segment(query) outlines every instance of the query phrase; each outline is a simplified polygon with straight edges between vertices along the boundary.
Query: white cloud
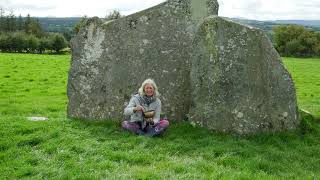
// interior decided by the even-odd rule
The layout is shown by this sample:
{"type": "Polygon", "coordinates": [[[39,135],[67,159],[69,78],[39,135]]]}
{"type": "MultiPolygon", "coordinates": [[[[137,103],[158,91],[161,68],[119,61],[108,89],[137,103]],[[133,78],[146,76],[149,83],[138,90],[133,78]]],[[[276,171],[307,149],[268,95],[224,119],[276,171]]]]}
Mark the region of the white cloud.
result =
{"type": "Polygon", "coordinates": [[[85,15],[92,16],[96,16],[103,17],[111,11],[115,9],[121,11],[122,14],[126,14],[139,11],[158,4],[165,0],[106,0],[108,1],[94,0],[87,1],[79,0],[45,0],[47,1],[39,0],[4,0],[0,0],[0,6],[7,11],[13,10],[16,14],[20,14],[25,15],[29,13],[33,16],[55,16],[60,17],[81,16],[85,15]]]}
{"type": "MultiPolygon", "coordinates": [[[[55,16],[60,17],[81,16],[86,15],[103,17],[111,11],[115,9],[126,15],[151,7],[165,1],[166,0],[107,0],[103,1],[99,0],[92,0],[88,1],[78,0],[13,0],[0,0],[0,7],[4,8],[7,11],[13,10],[15,14],[22,14],[24,17],[28,12],[33,16],[55,16]]],[[[218,0],[220,5],[219,15],[229,17],[239,17],[262,20],[285,19],[320,19],[319,15],[320,13],[320,0],[309,0],[307,1],[297,0],[223,0],[218,0]]]]}
{"type": "Polygon", "coordinates": [[[264,20],[287,19],[315,19],[320,20],[320,0],[310,0],[306,1],[298,0],[267,0],[269,1],[261,0],[219,0],[220,6],[219,15],[223,16],[232,17],[242,17],[252,19],[264,20]]]}

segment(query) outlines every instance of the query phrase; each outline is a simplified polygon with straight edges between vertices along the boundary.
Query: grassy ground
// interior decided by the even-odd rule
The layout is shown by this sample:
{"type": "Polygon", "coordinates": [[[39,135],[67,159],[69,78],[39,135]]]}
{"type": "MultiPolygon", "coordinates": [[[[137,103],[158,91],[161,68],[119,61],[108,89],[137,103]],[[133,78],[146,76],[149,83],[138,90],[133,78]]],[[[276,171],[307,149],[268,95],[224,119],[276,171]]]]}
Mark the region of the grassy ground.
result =
{"type": "Polygon", "coordinates": [[[290,58],[284,58],[285,65],[291,73],[295,82],[296,89],[298,102],[300,108],[305,109],[309,111],[316,116],[320,117],[320,59],[312,58],[308,59],[290,58]]]}
{"type": "MultiPolygon", "coordinates": [[[[0,54],[0,179],[31,178],[39,178],[72,179],[76,178],[91,179],[105,178],[112,179],[199,179],[258,179],[296,179],[320,179],[320,123],[313,123],[313,128],[303,135],[300,130],[290,132],[267,135],[263,134],[242,138],[218,134],[199,128],[192,127],[186,123],[172,124],[166,134],[160,138],[137,137],[121,130],[117,122],[88,122],[66,119],[66,82],[70,55],[45,55],[5,54],[0,54]],[[26,120],[30,116],[42,116],[49,117],[48,121],[35,122],[26,120]]],[[[319,89],[317,84],[320,59],[284,59],[295,79],[300,106],[319,115],[319,89]]]]}

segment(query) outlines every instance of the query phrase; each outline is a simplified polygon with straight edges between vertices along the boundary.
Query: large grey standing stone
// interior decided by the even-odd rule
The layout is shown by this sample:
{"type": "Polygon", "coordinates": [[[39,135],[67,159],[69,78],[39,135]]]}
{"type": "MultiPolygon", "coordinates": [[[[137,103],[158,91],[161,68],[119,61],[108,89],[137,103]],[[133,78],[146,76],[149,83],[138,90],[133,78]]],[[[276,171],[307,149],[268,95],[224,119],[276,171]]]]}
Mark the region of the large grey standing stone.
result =
{"type": "Polygon", "coordinates": [[[202,126],[219,131],[241,134],[247,134],[264,131],[280,131],[295,128],[299,123],[296,110],[296,100],[294,87],[291,77],[282,64],[280,58],[262,31],[231,22],[217,16],[218,4],[216,0],[170,0],[159,5],[143,11],[111,22],[103,23],[98,19],[91,19],[85,28],[80,31],[76,37],[72,39],[72,59],[68,83],[68,116],[72,117],[96,120],[101,119],[123,119],[123,110],[132,95],[146,78],[154,78],[160,89],[162,104],[162,110],[173,120],[189,119],[192,124],[202,126]]]}
{"type": "Polygon", "coordinates": [[[195,30],[198,22],[210,15],[217,15],[218,11],[218,3],[214,0],[171,0],[154,7],[120,19],[103,24],[98,19],[92,19],[86,28],[81,30],[79,34],[71,40],[72,56],[71,68],[69,73],[68,88],[68,95],[69,99],[68,108],[68,116],[87,119],[117,119],[122,118],[123,109],[130,98],[132,93],[137,91],[144,79],[153,78],[156,82],[160,89],[163,111],[166,112],[171,119],[185,119],[189,110],[190,102],[190,60],[193,48],[192,44],[195,30]]]}
{"type": "Polygon", "coordinates": [[[225,132],[234,132],[238,134],[247,134],[262,131],[278,131],[295,128],[299,123],[297,116],[296,96],[293,82],[289,74],[284,67],[278,54],[273,47],[266,35],[259,29],[248,27],[228,21],[218,16],[212,16],[205,19],[205,21],[200,25],[198,33],[195,39],[195,49],[191,67],[192,93],[192,106],[190,110],[190,120],[193,124],[225,132]]]}

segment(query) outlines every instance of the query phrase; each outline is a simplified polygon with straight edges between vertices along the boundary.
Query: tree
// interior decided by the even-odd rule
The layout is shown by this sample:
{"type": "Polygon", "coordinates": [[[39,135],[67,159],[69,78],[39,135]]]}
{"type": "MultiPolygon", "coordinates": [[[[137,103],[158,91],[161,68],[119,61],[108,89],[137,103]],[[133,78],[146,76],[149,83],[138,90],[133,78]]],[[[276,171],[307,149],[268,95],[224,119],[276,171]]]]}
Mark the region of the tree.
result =
{"type": "Polygon", "coordinates": [[[0,32],[4,32],[5,20],[5,15],[4,17],[5,12],[1,7],[0,9],[0,32]]]}
{"type": "Polygon", "coordinates": [[[10,47],[10,41],[9,36],[3,33],[1,34],[0,35],[0,50],[4,52],[8,52],[10,48],[9,45],[10,47]]]}
{"type": "Polygon", "coordinates": [[[63,49],[67,47],[67,43],[63,35],[55,33],[56,34],[51,35],[50,39],[52,47],[52,49],[58,53],[63,49]]]}
{"type": "Polygon", "coordinates": [[[108,20],[112,20],[119,19],[121,16],[120,12],[116,10],[114,10],[108,14],[105,18],[105,20],[110,21],[108,20]]]}
{"type": "Polygon", "coordinates": [[[30,17],[30,14],[28,14],[25,21],[25,32],[28,34],[32,34],[38,37],[42,37],[44,34],[43,30],[38,20],[34,19],[30,17]]]}
{"type": "Polygon", "coordinates": [[[301,52],[302,54],[302,56],[312,56],[316,54],[317,39],[315,33],[316,32],[310,31],[304,31],[298,38],[298,39],[300,43],[304,48],[301,52]]]}
{"type": "Polygon", "coordinates": [[[298,39],[294,39],[290,40],[290,41],[286,43],[285,47],[286,49],[286,53],[289,55],[297,56],[301,56],[301,52],[305,49],[304,48],[300,43],[298,39]]]}
{"type": "Polygon", "coordinates": [[[318,56],[320,56],[320,33],[316,33],[317,43],[317,44],[315,49],[317,57],[318,56]]]}
{"type": "Polygon", "coordinates": [[[32,35],[28,35],[26,38],[26,51],[29,52],[34,52],[32,53],[36,52],[37,49],[39,45],[39,40],[36,36],[32,35]]]}
{"type": "Polygon", "coordinates": [[[16,18],[12,10],[7,18],[8,18],[8,30],[9,32],[13,32],[16,31],[17,27],[16,18]]]}
{"type": "Polygon", "coordinates": [[[73,29],[74,33],[77,34],[80,30],[80,29],[86,25],[87,24],[88,18],[87,16],[83,16],[78,24],[75,25],[73,29]]]}
{"type": "Polygon", "coordinates": [[[39,40],[39,44],[37,50],[41,55],[46,50],[52,49],[52,48],[49,38],[45,37],[44,37],[39,40]]]}
{"type": "Polygon", "coordinates": [[[313,56],[317,55],[318,51],[318,48],[320,40],[319,33],[309,30],[302,26],[294,25],[290,25],[286,26],[282,25],[283,26],[278,26],[274,27],[274,45],[277,50],[281,55],[286,56],[313,56]]]}
{"type": "Polygon", "coordinates": [[[26,34],[22,32],[16,32],[12,34],[11,42],[12,44],[12,51],[17,52],[22,52],[27,48],[26,39],[26,34]]]}
{"type": "Polygon", "coordinates": [[[30,15],[31,14],[27,14],[27,16],[25,20],[25,24],[24,27],[25,33],[30,34],[31,33],[31,29],[30,31],[31,27],[30,28],[32,21],[30,15]]]}
{"type": "Polygon", "coordinates": [[[71,31],[65,31],[67,32],[63,32],[63,35],[68,42],[70,41],[73,35],[71,31]]]}
{"type": "Polygon", "coordinates": [[[17,20],[17,30],[19,31],[23,31],[24,29],[24,22],[22,17],[21,14],[20,14],[17,20]]]}
{"type": "Polygon", "coordinates": [[[288,26],[284,26],[280,25],[282,26],[277,26],[273,29],[274,31],[274,39],[275,47],[278,51],[281,54],[285,55],[289,55],[288,49],[286,44],[294,39],[295,39],[304,31],[304,27],[302,26],[292,25],[288,26]]]}

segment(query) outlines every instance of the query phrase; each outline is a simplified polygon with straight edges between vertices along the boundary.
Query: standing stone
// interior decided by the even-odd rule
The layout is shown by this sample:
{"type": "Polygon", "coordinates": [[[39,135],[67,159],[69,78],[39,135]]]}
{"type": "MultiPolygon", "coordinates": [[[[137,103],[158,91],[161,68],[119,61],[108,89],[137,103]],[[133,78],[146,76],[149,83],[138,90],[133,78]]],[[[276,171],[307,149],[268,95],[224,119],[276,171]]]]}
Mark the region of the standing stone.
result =
{"type": "Polygon", "coordinates": [[[217,15],[218,11],[218,3],[214,0],[171,0],[154,7],[120,19],[103,24],[97,19],[92,19],[86,28],[81,30],[75,38],[71,40],[72,56],[71,68],[69,73],[68,90],[69,103],[68,104],[68,116],[87,119],[118,119],[122,118],[123,110],[130,98],[132,93],[136,92],[143,81],[148,78],[153,78],[160,89],[162,104],[162,110],[167,114],[170,119],[186,119],[190,104],[190,57],[192,56],[194,31],[198,22],[210,15],[217,15]]]}
{"type": "Polygon", "coordinates": [[[278,131],[295,128],[298,124],[294,86],[290,76],[284,68],[278,55],[262,31],[227,21],[217,16],[218,10],[218,4],[216,0],[170,0],[159,5],[120,19],[103,23],[98,19],[91,19],[88,23],[71,42],[72,54],[71,68],[69,72],[68,89],[68,116],[90,120],[107,119],[123,119],[123,110],[133,93],[137,91],[142,82],[148,78],[153,78],[158,85],[161,94],[162,110],[172,120],[181,120],[189,118],[192,124],[202,126],[219,131],[241,134],[246,134],[264,131],[278,131]]]}
{"type": "Polygon", "coordinates": [[[266,35],[259,29],[248,27],[229,21],[217,16],[212,16],[207,18],[200,26],[195,41],[195,50],[193,56],[191,69],[192,101],[192,106],[190,112],[190,120],[193,124],[224,132],[233,132],[239,134],[247,134],[262,131],[278,131],[295,128],[298,124],[296,98],[294,85],[290,75],[284,67],[278,54],[273,47],[266,35]]]}

